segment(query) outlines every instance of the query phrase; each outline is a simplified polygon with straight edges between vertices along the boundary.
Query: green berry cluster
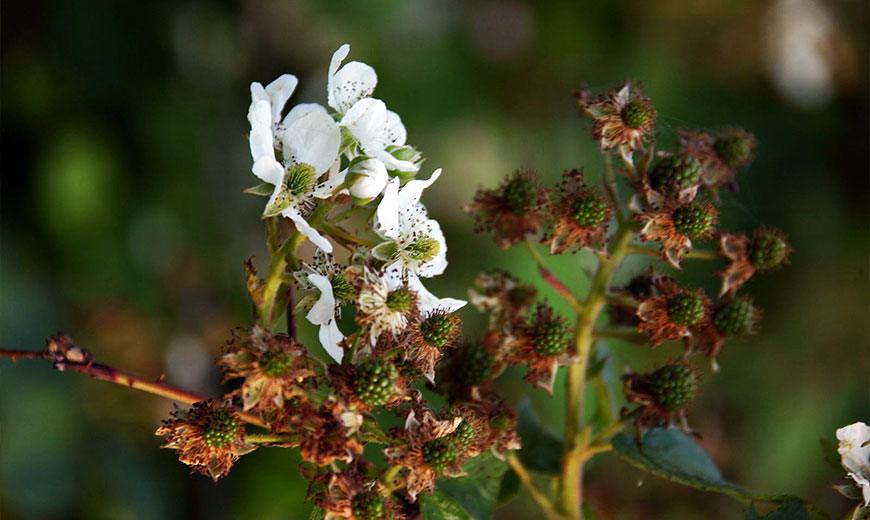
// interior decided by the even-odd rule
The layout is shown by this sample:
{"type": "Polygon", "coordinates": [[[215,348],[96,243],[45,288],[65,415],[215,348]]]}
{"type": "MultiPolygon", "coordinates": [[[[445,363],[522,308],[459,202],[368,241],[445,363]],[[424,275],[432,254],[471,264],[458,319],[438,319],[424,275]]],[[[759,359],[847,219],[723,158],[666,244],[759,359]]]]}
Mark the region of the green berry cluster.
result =
{"type": "Polygon", "coordinates": [[[425,443],[422,448],[423,460],[427,465],[438,473],[442,473],[458,459],[458,452],[456,447],[447,436],[440,438],[431,440],[425,443]]]}
{"type": "Polygon", "coordinates": [[[537,199],[537,187],[533,179],[530,176],[519,173],[513,175],[504,187],[503,194],[505,201],[512,212],[517,215],[525,215],[534,205],[537,199]]]}
{"type": "Polygon", "coordinates": [[[551,316],[545,320],[538,319],[536,325],[533,338],[535,351],[542,356],[554,356],[562,353],[568,347],[568,330],[564,322],[556,316],[551,316]]]}
{"type": "Polygon", "coordinates": [[[352,511],[356,520],[381,520],[386,518],[386,504],[384,498],[380,495],[372,491],[357,493],[351,501],[352,511]]]}
{"type": "Polygon", "coordinates": [[[772,269],[779,266],[786,258],[788,246],[784,240],[774,232],[764,230],[758,233],[754,237],[750,245],[749,252],[749,261],[756,269],[762,271],[772,269]]]}
{"type": "Polygon", "coordinates": [[[752,153],[752,140],[745,135],[738,135],[733,135],[723,136],[716,139],[713,146],[717,156],[727,165],[732,168],[740,166],[747,162],[750,158],[752,153]]]}
{"type": "Polygon", "coordinates": [[[669,320],[675,324],[688,327],[694,325],[703,319],[705,311],[704,303],[701,297],[693,293],[686,292],[675,295],[667,300],[667,311],[669,320]]]}
{"type": "Polygon", "coordinates": [[[738,298],[726,302],[719,307],[714,314],[713,321],[717,329],[728,336],[738,336],[750,332],[754,323],[754,317],[756,310],[750,299],[744,298],[738,298]]]}
{"type": "Polygon", "coordinates": [[[469,421],[463,420],[456,429],[449,437],[450,441],[460,452],[464,452],[470,448],[474,441],[476,433],[473,426],[469,421]]]}
{"type": "Polygon", "coordinates": [[[395,392],[395,384],[398,378],[398,371],[394,364],[385,360],[374,359],[362,363],[356,367],[354,377],[353,386],[355,394],[361,401],[369,406],[380,406],[388,402],[395,392]]]}
{"type": "Polygon", "coordinates": [[[607,214],[607,206],[604,200],[596,194],[591,193],[574,201],[572,208],[573,217],[577,224],[584,228],[592,228],[597,226],[604,222],[607,214]]]}
{"type": "Polygon", "coordinates": [[[482,346],[475,344],[469,344],[463,348],[460,357],[461,363],[456,367],[458,380],[463,384],[470,387],[474,386],[478,386],[485,382],[489,375],[492,364],[492,357],[482,346]]]}
{"type": "Polygon", "coordinates": [[[683,364],[671,364],[658,369],[650,375],[650,381],[656,402],[663,408],[670,411],[678,410],[694,397],[697,385],[696,379],[690,368],[683,364]]]}
{"type": "Polygon", "coordinates": [[[259,360],[259,364],[263,372],[270,377],[278,377],[285,373],[288,369],[292,367],[294,360],[293,356],[289,353],[282,350],[270,351],[263,353],[259,360]]]}
{"type": "Polygon", "coordinates": [[[451,314],[443,313],[436,313],[422,321],[420,324],[420,330],[424,341],[430,345],[440,348],[445,346],[453,334],[457,325],[456,321],[451,314]]]}
{"type": "Polygon", "coordinates": [[[685,154],[679,154],[666,157],[660,159],[651,172],[650,179],[652,187],[658,190],[665,190],[671,192],[676,192],[692,186],[698,183],[701,175],[701,164],[695,157],[685,154]]]}
{"type": "Polygon", "coordinates": [[[677,232],[689,238],[695,238],[704,234],[713,226],[713,216],[709,209],[706,205],[697,202],[693,202],[676,208],[673,213],[673,218],[674,226],[677,232]]]}
{"type": "Polygon", "coordinates": [[[620,116],[624,124],[630,128],[637,129],[643,127],[653,119],[654,115],[652,108],[647,104],[640,100],[635,99],[627,103],[622,110],[620,116]]]}
{"type": "Polygon", "coordinates": [[[225,408],[222,408],[211,411],[208,415],[202,428],[203,441],[209,446],[215,448],[220,448],[230,443],[235,440],[238,433],[238,422],[234,414],[231,410],[225,408]]]}

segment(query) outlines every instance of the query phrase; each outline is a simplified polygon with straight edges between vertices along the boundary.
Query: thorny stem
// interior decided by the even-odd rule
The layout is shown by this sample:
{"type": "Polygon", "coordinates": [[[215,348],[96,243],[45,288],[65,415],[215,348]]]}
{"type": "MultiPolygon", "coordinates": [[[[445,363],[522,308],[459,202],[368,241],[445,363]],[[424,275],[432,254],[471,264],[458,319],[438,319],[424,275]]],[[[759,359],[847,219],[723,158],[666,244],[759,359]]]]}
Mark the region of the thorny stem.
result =
{"type": "Polygon", "coordinates": [[[556,520],[563,518],[556,510],[554,506],[546,494],[542,492],[534,482],[529,472],[522,463],[515,453],[510,453],[507,457],[507,461],[522,483],[527,489],[534,500],[549,519],[556,520]]]}
{"type": "Polygon", "coordinates": [[[585,443],[588,439],[588,430],[584,430],[582,417],[585,406],[586,374],[593,341],[593,328],[605,303],[607,291],[613,275],[626,255],[628,247],[634,237],[634,231],[630,223],[621,223],[610,243],[610,256],[602,259],[595,274],[586,300],[583,305],[584,311],[578,314],[574,338],[577,361],[569,366],[566,384],[566,402],[565,449],[563,457],[563,467],[560,482],[560,510],[573,519],[582,518],[582,489],[583,451],[586,447],[585,443]]]}
{"type": "MultiPolygon", "coordinates": [[[[47,360],[56,362],[56,367],[61,371],[70,370],[100,380],[131,388],[189,405],[210,399],[210,397],[172,386],[160,380],[154,381],[134,375],[107,365],[90,361],[78,362],[67,360],[58,363],[55,355],[47,351],[29,351],[0,349],[0,357],[8,357],[14,360],[18,358],[47,360]]],[[[244,422],[268,429],[268,425],[255,415],[237,410],[238,417],[244,422]]]]}
{"type": "Polygon", "coordinates": [[[572,291],[547,268],[545,260],[536,247],[531,241],[526,240],[525,244],[532,257],[535,261],[538,267],[539,273],[544,280],[565,300],[570,304],[573,310],[577,313],[582,312],[582,305],[573,294],[572,291]]]}

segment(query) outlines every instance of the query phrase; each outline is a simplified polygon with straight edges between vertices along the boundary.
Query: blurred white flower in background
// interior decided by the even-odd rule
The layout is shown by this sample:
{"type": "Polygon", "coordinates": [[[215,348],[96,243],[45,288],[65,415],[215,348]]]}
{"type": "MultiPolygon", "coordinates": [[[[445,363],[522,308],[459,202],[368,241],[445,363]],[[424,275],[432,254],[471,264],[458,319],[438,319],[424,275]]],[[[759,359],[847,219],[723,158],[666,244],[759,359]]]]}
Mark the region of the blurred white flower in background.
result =
{"type": "Polygon", "coordinates": [[[838,429],[835,433],[839,442],[838,452],[841,456],[841,464],[847,469],[849,477],[861,488],[865,506],[870,505],[870,427],[861,421],[838,429]]]}

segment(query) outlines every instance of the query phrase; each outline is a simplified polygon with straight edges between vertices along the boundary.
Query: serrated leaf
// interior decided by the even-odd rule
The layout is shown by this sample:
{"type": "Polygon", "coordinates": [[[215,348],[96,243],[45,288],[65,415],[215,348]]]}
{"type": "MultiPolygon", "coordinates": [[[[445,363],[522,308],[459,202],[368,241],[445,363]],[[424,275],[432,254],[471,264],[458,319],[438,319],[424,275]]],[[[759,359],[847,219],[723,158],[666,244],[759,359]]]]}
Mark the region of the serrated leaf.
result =
{"type": "Polygon", "coordinates": [[[563,452],[563,442],[539,421],[528,399],[524,399],[518,406],[518,422],[517,431],[522,441],[522,448],[518,453],[520,459],[529,470],[556,475],[561,471],[563,452]]]}
{"type": "Polygon", "coordinates": [[[243,190],[243,193],[250,194],[258,196],[270,197],[274,190],[274,185],[267,183],[262,183],[260,184],[243,190]]]}
{"type": "Polygon", "coordinates": [[[470,518],[480,520],[492,518],[493,512],[497,506],[502,477],[507,469],[507,465],[487,452],[469,461],[463,469],[468,476],[456,478],[440,478],[436,484],[436,489],[457,504],[462,511],[470,518]]]}
{"type": "Polygon", "coordinates": [[[764,495],[754,493],[723,478],[719,470],[705,451],[688,434],[676,429],[654,428],[645,433],[640,446],[632,435],[623,433],[613,437],[612,444],[615,451],[624,459],[633,465],[660,477],[698,489],[725,494],[745,500],[754,498],[765,499],[764,495]]]}
{"type": "Polygon", "coordinates": [[[519,491],[521,484],[519,477],[513,469],[508,469],[504,474],[501,480],[497,502],[500,505],[504,504],[515,498],[519,491]]]}

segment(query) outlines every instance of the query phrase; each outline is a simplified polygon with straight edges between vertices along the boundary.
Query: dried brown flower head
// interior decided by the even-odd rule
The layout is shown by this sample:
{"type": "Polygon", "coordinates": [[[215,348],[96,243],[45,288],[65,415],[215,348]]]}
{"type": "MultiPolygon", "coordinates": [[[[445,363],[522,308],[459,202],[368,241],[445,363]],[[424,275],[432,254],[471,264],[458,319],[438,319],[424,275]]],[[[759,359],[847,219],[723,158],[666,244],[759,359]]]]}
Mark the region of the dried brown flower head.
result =
{"type": "Polygon", "coordinates": [[[685,411],[696,394],[700,378],[686,361],[678,360],[665,365],[650,373],[642,374],[629,374],[624,377],[624,390],[627,401],[641,406],[634,412],[634,420],[637,427],[656,426],[672,426],[678,418],[683,429],[689,430],[685,419],[685,411]]]}
{"type": "Polygon", "coordinates": [[[692,240],[708,238],[713,235],[715,228],[717,213],[716,209],[710,203],[696,201],[678,205],[668,202],[659,210],[653,210],[640,213],[637,217],[642,225],[639,237],[643,241],[655,241],[660,243],[662,257],[675,267],[679,269],[682,258],[692,247],[692,240]]]}
{"type": "Polygon", "coordinates": [[[529,383],[542,388],[552,394],[557,369],[560,363],[568,361],[574,353],[565,319],[560,316],[546,303],[539,303],[536,308],[530,320],[518,327],[515,339],[509,343],[510,353],[510,362],[516,364],[525,364],[529,367],[524,379],[529,383]]]}
{"type": "Polygon", "coordinates": [[[156,430],[155,435],[167,437],[162,447],[177,450],[179,461],[191,467],[192,471],[207,475],[216,481],[228,473],[239,457],[254,450],[257,446],[244,442],[245,428],[232,407],[209,400],[196,403],[187,411],[176,410],[173,414],[173,418],[165,420],[160,428],[156,430]]]}
{"type": "Polygon", "coordinates": [[[338,461],[349,463],[357,456],[363,453],[363,444],[355,437],[362,424],[363,418],[358,412],[337,399],[330,397],[319,407],[309,407],[306,413],[299,415],[300,422],[294,430],[299,432],[301,436],[300,450],[303,460],[322,466],[326,466],[338,461]]]}
{"type": "Polygon", "coordinates": [[[491,328],[503,331],[508,330],[515,324],[522,322],[523,317],[533,304],[537,295],[537,290],[533,285],[523,283],[505,271],[496,270],[479,274],[475,279],[473,288],[469,290],[469,300],[478,310],[489,315],[491,328]]]}
{"type": "Polygon", "coordinates": [[[642,300],[637,310],[637,315],[640,320],[638,330],[648,335],[651,345],[656,346],[665,341],[687,338],[695,331],[700,329],[709,321],[712,305],[701,289],[691,290],[683,288],[672,278],[660,276],[653,279],[655,294],[642,300]]]}
{"type": "Polygon", "coordinates": [[[772,270],[788,262],[792,250],[787,241],[784,233],[776,229],[762,228],[754,231],[751,238],[743,234],[722,234],[719,243],[719,250],[721,255],[727,258],[730,262],[726,269],[720,273],[722,284],[720,295],[733,294],[758,271],[772,270]]]}
{"type": "Polygon", "coordinates": [[[583,112],[593,119],[592,135],[599,143],[602,150],[621,148],[628,153],[640,147],[644,140],[653,134],[655,126],[656,112],[649,99],[638,90],[627,84],[617,91],[612,90],[602,97],[593,98],[591,93],[585,90],[579,91],[576,95],[578,106],[583,112]]]}
{"type": "Polygon", "coordinates": [[[436,310],[417,320],[409,327],[409,331],[401,341],[404,360],[418,371],[431,382],[434,382],[436,366],[440,361],[446,349],[454,348],[461,333],[462,323],[458,315],[442,310],[436,310]]]}
{"type": "Polygon", "coordinates": [[[546,191],[541,188],[536,172],[517,170],[503,182],[499,188],[490,190],[479,189],[472,202],[464,210],[475,219],[475,231],[480,232],[493,231],[497,245],[502,249],[506,249],[536,234],[542,229],[545,222],[544,205],[547,199],[546,191]]]}
{"type": "Polygon", "coordinates": [[[600,194],[586,186],[583,180],[583,172],[579,170],[572,170],[564,174],[560,187],[558,199],[548,204],[548,212],[553,221],[553,225],[543,242],[548,243],[551,254],[557,254],[569,250],[575,250],[598,245],[604,238],[613,210],[600,194]]]}
{"type": "Polygon", "coordinates": [[[734,189],[736,174],[752,160],[754,150],[757,144],[753,135],[739,128],[725,128],[711,134],[706,132],[694,130],[682,130],[678,132],[680,150],[698,160],[702,167],[701,181],[705,187],[713,189],[724,188],[734,189]]]}

